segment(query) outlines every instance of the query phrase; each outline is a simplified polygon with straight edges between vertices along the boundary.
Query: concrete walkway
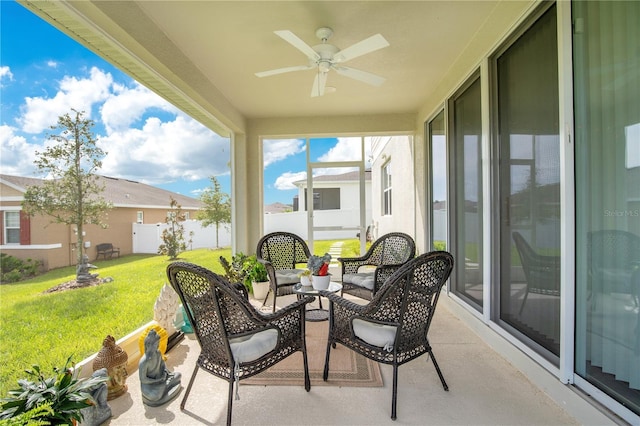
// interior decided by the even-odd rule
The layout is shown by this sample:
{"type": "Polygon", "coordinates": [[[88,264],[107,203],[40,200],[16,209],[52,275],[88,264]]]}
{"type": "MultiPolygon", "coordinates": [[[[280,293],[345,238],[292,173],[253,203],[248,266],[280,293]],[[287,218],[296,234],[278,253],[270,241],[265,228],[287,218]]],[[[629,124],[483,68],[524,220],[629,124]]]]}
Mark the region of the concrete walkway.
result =
{"type": "MultiPolygon", "coordinates": [[[[530,425],[574,425],[581,424],[602,425],[614,423],[568,387],[551,377],[550,384],[559,388],[542,390],[481,339],[463,320],[458,305],[443,294],[430,329],[430,342],[450,388],[447,393],[443,390],[432,364],[425,355],[399,368],[398,417],[396,422],[390,420],[391,398],[391,366],[381,365],[384,384],[382,388],[346,388],[315,386],[307,394],[301,386],[240,386],[241,399],[233,402],[233,424],[242,425],[530,425]],[[554,402],[549,394],[560,395],[554,402]]],[[[179,410],[184,388],[178,398],[161,407],[152,408],[142,405],[138,371],[131,371],[128,380],[128,393],[110,402],[113,413],[108,425],[152,425],[168,423],[178,425],[212,425],[225,423],[228,386],[226,382],[200,370],[184,410],[179,410]]],[[[187,385],[199,352],[199,347],[192,333],[168,353],[167,365],[170,370],[182,372],[183,387],[187,385]]],[[[295,300],[295,295],[278,297],[278,304],[283,306],[295,300]]],[[[532,368],[536,375],[551,375],[540,368],[532,368]]]]}

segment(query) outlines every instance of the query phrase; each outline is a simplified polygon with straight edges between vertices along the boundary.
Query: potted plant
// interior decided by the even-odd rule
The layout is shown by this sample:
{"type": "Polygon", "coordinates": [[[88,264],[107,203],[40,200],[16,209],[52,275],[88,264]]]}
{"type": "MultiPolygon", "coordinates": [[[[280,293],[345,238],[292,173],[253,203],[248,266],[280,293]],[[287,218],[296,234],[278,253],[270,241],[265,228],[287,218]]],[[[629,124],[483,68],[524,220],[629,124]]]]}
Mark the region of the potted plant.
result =
{"type": "Polygon", "coordinates": [[[224,256],[220,256],[219,261],[225,272],[225,276],[230,283],[242,283],[246,287],[248,292],[251,292],[251,281],[247,282],[246,277],[247,272],[246,271],[247,267],[246,265],[250,256],[246,255],[241,252],[239,252],[233,255],[230,263],[224,256]]]}
{"type": "Polygon", "coordinates": [[[328,288],[330,281],[330,275],[328,272],[329,265],[331,260],[331,256],[329,253],[325,253],[322,257],[314,255],[311,255],[306,265],[311,272],[311,283],[315,290],[324,290],[328,288]]]}
{"type": "Polygon", "coordinates": [[[54,374],[48,377],[43,373],[38,365],[33,365],[31,370],[24,370],[31,377],[17,381],[20,388],[8,391],[8,396],[0,400],[0,420],[11,419],[22,415],[39,407],[47,405],[49,409],[41,411],[35,410],[37,416],[31,420],[45,421],[52,425],[75,424],[83,420],[82,409],[96,404],[90,393],[94,387],[107,381],[107,377],[101,377],[79,378],[79,371],[71,361],[71,357],[69,357],[63,368],[53,368],[54,374]]]}
{"type": "Polygon", "coordinates": [[[267,270],[264,264],[257,259],[256,256],[250,256],[245,263],[245,268],[246,276],[245,278],[246,286],[252,288],[255,300],[264,300],[266,297],[269,290],[269,279],[267,270]]]}
{"type": "Polygon", "coordinates": [[[303,286],[311,286],[311,271],[312,270],[306,269],[303,271],[298,275],[300,279],[302,287],[303,286]]]}

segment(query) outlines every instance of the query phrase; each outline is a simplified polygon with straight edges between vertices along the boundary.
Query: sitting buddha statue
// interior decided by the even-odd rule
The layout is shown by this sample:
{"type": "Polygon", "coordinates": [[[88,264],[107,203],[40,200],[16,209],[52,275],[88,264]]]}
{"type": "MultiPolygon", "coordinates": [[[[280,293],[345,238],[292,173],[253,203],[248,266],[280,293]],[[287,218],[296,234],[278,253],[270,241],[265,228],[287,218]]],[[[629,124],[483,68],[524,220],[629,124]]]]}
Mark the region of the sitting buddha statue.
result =
{"type": "Polygon", "coordinates": [[[123,395],[127,390],[126,380],[128,376],[127,368],[128,357],[127,353],[117,344],[113,336],[107,335],[103,341],[103,345],[93,362],[93,370],[96,371],[102,368],[106,368],[108,373],[109,378],[107,382],[108,394],[108,401],[123,395]]]}
{"type": "Polygon", "coordinates": [[[181,376],[179,372],[173,373],[168,370],[159,349],[160,337],[155,330],[151,329],[144,340],[144,353],[139,362],[139,376],[142,394],[143,403],[149,406],[160,406],[171,400],[177,396],[181,388],[180,384],[181,376]]]}

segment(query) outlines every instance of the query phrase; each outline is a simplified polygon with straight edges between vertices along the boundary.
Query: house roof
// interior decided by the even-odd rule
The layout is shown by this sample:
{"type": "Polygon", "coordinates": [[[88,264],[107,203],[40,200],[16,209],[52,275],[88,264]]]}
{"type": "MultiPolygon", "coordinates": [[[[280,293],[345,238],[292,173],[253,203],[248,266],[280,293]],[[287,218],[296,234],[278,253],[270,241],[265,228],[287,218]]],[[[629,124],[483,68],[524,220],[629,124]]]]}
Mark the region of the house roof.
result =
{"type": "Polygon", "coordinates": [[[144,1],[54,1],[17,0],[23,5],[219,134],[246,131],[249,120],[281,118],[370,116],[372,122],[384,124],[380,117],[404,116],[404,121],[414,122],[439,107],[446,93],[440,93],[444,84],[447,90],[465,77],[525,13],[537,4],[537,0],[501,0],[345,1],[144,1]],[[258,78],[256,72],[309,64],[302,52],[275,34],[276,30],[289,30],[309,46],[320,44],[315,30],[328,26],[334,31],[329,43],[343,49],[378,33],[388,41],[389,46],[349,60],[343,65],[378,75],[386,79],[378,88],[330,70],[326,84],[336,91],[312,99],[311,89],[317,70],[310,69],[258,78]]]}
{"type": "MultiPolygon", "coordinates": [[[[200,200],[155,187],[131,180],[101,176],[98,176],[101,184],[104,184],[105,189],[103,195],[106,200],[112,203],[116,207],[160,208],[165,209],[169,207],[170,197],[172,197],[180,204],[183,209],[191,210],[200,208],[201,204],[200,200]]],[[[43,180],[41,179],[0,174],[0,182],[8,185],[22,192],[26,191],[28,186],[39,185],[43,180]]]]}

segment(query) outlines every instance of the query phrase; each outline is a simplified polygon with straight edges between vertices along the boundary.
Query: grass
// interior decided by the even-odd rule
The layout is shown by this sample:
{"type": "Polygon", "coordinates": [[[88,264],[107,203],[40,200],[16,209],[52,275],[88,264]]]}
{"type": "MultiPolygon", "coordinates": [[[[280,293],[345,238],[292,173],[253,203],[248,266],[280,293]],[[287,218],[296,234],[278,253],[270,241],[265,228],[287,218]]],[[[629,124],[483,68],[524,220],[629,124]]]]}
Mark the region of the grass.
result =
{"type": "MultiPolygon", "coordinates": [[[[74,279],[76,271],[74,266],[57,269],[37,277],[16,283],[0,285],[0,397],[6,395],[7,390],[15,388],[18,379],[25,376],[24,370],[36,363],[46,370],[63,364],[71,354],[76,363],[100,350],[104,338],[110,334],[118,340],[153,319],[153,307],[162,287],[167,281],[165,273],[166,267],[170,262],[166,256],[152,255],[130,255],[110,260],[101,260],[92,262],[99,268],[91,271],[98,273],[100,278],[112,277],[115,281],[97,286],[45,294],[45,290],[74,279]]],[[[219,261],[220,255],[230,259],[231,251],[227,249],[199,249],[182,253],[179,260],[198,264],[220,274],[224,273],[219,261]]],[[[342,256],[358,256],[360,243],[355,239],[344,242],[342,256]]],[[[314,254],[325,254],[334,241],[315,241],[314,254]]]]}

